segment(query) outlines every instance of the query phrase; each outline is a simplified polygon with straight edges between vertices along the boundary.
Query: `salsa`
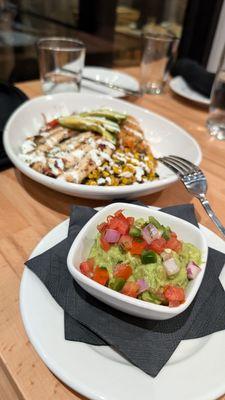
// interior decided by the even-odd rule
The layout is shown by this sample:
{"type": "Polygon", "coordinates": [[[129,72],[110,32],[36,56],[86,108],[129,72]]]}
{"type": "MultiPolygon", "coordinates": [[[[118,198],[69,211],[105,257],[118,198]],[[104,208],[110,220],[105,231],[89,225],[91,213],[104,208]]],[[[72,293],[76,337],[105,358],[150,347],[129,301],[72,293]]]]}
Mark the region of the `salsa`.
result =
{"type": "Polygon", "coordinates": [[[199,266],[201,263],[201,252],[197,247],[190,243],[183,242],[170,227],[162,225],[158,220],[151,216],[146,219],[141,218],[137,219],[125,216],[123,210],[118,210],[115,214],[107,217],[106,221],[97,226],[98,232],[88,258],[80,264],[80,271],[86,276],[104,286],[128,296],[152,303],[173,307],[180,306],[185,300],[185,290],[190,280],[195,279],[201,270],[199,266]]]}

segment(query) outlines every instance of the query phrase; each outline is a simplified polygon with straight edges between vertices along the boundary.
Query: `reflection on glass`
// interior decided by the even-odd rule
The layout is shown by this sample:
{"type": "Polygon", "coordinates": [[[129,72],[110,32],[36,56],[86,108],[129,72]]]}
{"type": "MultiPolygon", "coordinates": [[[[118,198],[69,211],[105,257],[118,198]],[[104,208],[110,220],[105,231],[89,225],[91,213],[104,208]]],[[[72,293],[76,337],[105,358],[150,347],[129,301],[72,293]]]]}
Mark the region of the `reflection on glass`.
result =
{"type": "Polygon", "coordinates": [[[50,94],[64,92],[79,92],[80,87],[85,56],[85,47],[82,42],[69,38],[48,38],[40,39],[38,43],[39,66],[40,70],[40,75],[43,91],[46,94],[50,94]]]}
{"type": "Polygon", "coordinates": [[[211,95],[211,100],[209,110],[209,115],[206,123],[209,131],[210,135],[215,137],[220,140],[225,140],[225,46],[224,48],[219,65],[213,85],[211,95]]]}
{"type": "Polygon", "coordinates": [[[141,32],[171,33],[180,38],[187,0],[66,0],[47,0],[0,0],[0,79],[14,81],[20,81],[38,78],[38,66],[35,42],[41,37],[56,36],[77,38],[85,43],[87,47],[86,62],[89,65],[116,67],[136,66],[140,64],[141,52],[141,32]]]}

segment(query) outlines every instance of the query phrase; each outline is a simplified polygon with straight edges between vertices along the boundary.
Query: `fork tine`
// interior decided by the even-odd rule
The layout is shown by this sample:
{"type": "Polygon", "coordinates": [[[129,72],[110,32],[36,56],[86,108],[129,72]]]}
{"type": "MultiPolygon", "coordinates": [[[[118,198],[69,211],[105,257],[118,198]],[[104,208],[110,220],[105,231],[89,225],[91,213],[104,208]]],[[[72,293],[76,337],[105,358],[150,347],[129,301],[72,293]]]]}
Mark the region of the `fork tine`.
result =
{"type": "Polygon", "coordinates": [[[174,163],[172,163],[169,161],[165,159],[167,158],[164,157],[157,159],[161,162],[167,167],[171,170],[176,174],[180,176],[184,175],[183,174],[181,170],[174,165],[174,163]]]}
{"type": "Polygon", "coordinates": [[[167,156],[163,158],[167,159],[165,160],[171,163],[171,165],[173,165],[178,168],[181,173],[183,174],[187,174],[191,172],[192,170],[188,167],[183,164],[178,160],[175,159],[175,160],[171,157],[169,156],[167,156]]]}
{"type": "Polygon", "coordinates": [[[197,166],[191,162],[178,156],[170,155],[169,156],[169,157],[177,161],[179,161],[186,166],[191,168],[196,171],[198,171],[199,170],[198,166],[197,166]]]}

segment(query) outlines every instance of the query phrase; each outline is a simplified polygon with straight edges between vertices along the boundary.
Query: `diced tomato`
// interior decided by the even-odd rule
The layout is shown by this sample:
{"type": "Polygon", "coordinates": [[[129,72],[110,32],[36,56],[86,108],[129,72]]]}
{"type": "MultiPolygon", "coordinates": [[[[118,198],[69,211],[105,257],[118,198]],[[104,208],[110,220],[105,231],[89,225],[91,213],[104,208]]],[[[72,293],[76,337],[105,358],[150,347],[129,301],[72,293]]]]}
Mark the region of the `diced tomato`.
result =
{"type": "Polygon", "coordinates": [[[136,282],[126,282],[124,286],[123,287],[121,292],[126,295],[132,297],[136,298],[138,296],[139,286],[136,282]]]}
{"type": "Polygon", "coordinates": [[[126,220],[127,218],[123,215],[123,211],[125,210],[121,209],[117,211],[116,211],[114,215],[114,216],[119,218],[124,219],[126,220]]]}
{"type": "Polygon", "coordinates": [[[147,244],[145,241],[140,242],[136,241],[133,241],[132,244],[132,246],[130,250],[129,250],[132,255],[141,255],[142,251],[146,248],[147,244]]]}
{"type": "Polygon", "coordinates": [[[131,249],[132,245],[132,241],[133,241],[131,237],[132,236],[126,235],[122,235],[119,240],[118,244],[122,246],[124,250],[125,250],[129,251],[127,250],[131,249]]]}
{"type": "Polygon", "coordinates": [[[133,217],[125,217],[122,212],[123,212],[123,210],[119,210],[113,215],[118,218],[129,223],[129,226],[132,226],[134,223],[135,218],[133,217]]]}
{"type": "Polygon", "coordinates": [[[116,265],[113,275],[113,276],[118,278],[122,278],[126,280],[131,276],[133,271],[132,270],[131,266],[127,264],[120,264],[116,265]]]}
{"type": "Polygon", "coordinates": [[[165,239],[161,237],[161,238],[153,240],[149,246],[149,248],[158,254],[161,254],[165,248],[166,247],[166,243],[167,243],[165,239]]]}
{"type": "Polygon", "coordinates": [[[80,269],[81,273],[88,277],[92,278],[94,269],[94,258],[92,258],[85,261],[80,264],[80,269]]]}
{"type": "Polygon", "coordinates": [[[129,224],[127,220],[125,219],[120,218],[116,217],[114,217],[108,222],[108,226],[110,229],[114,229],[121,233],[123,235],[124,235],[128,232],[129,228],[129,224]]]}
{"type": "Polygon", "coordinates": [[[59,125],[58,119],[53,119],[53,120],[48,122],[47,124],[47,128],[51,129],[59,125]]]}
{"type": "Polygon", "coordinates": [[[134,223],[135,218],[133,217],[127,217],[127,221],[129,222],[129,227],[131,227],[134,223]]]}
{"type": "Polygon", "coordinates": [[[101,246],[103,249],[103,250],[107,252],[110,248],[111,246],[104,238],[102,235],[100,238],[100,242],[101,246]]]}
{"type": "Polygon", "coordinates": [[[107,269],[102,267],[96,266],[95,271],[94,269],[93,280],[95,281],[102,285],[106,285],[106,284],[109,279],[109,274],[107,269]]]}
{"type": "Polygon", "coordinates": [[[110,216],[107,218],[108,228],[117,230],[119,232],[123,235],[127,233],[129,229],[130,225],[129,220],[124,216],[122,212],[124,210],[119,210],[112,216],[110,216]]]}
{"type": "Polygon", "coordinates": [[[127,234],[130,227],[134,222],[134,218],[132,217],[128,217],[126,218],[123,214],[123,210],[119,210],[113,215],[111,215],[107,217],[107,222],[103,222],[102,224],[98,225],[97,229],[98,229],[100,233],[104,233],[107,229],[112,229],[116,230],[122,235],[123,235],[127,234]]]}
{"type": "Polygon", "coordinates": [[[185,293],[183,288],[175,286],[169,285],[164,288],[164,295],[166,299],[169,303],[169,306],[177,306],[185,301],[185,293]],[[176,303],[179,302],[179,304],[176,303]]]}
{"type": "Polygon", "coordinates": [[[171,237],[177,238],[177,234],[176,233],[172,231],[170,234],[171,237]]]}
{"type": "Polygon", "coordinates": [[[100,224],[97,226],[97,228],[100,233],[104,233],[108,226],[108,224],[104,222],[100,224]]]}
{"type": "Polygon", "coordinates": [[[180,241],[176,238],[175,237],[171,237],[166,243],[166,248],[169,248],[175,251],[175,252],[179,252],[182,248],[182,244],[181,241],[180,241]]]}

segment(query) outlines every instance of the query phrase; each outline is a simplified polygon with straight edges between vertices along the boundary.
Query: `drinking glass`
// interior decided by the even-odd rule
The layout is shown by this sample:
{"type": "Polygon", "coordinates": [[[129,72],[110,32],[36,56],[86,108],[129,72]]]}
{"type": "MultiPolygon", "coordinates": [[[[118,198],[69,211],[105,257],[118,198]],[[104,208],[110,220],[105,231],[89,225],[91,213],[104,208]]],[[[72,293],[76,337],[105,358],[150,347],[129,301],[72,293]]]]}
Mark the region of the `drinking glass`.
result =
{"type": "Polygon", "coordinates": [[[206,124],[208,128],[210,135],[215,137],[220,140],[225,140],[225,46],[224,48],[221,57],[218,69],[216,74],[211,93],[211,98],[209,110],[209,115],[206,124]]]}
{"type": "Polygon", "coordinates": [[[65,92],[78,92],[80,89],[83,67],[84,67],[85,53],[85,47],[82,42],[71,38],[50,37],[40,39],[37,44],[38,49],[40,77],[44,94],[51,94],[65,92]]]}
{"type": "Polygon", "coordinates": [[[168,77],[169,72],[169,68],[171,64],[175,54],[177,47],[178,43],[178,39],[171,35],[161,34],[147,33],[143,35],[143,52],[141,64],[141,73],[140,80],[141,88],[143,93],[156,94],[162,93],[163,89],[168,77]]]}

